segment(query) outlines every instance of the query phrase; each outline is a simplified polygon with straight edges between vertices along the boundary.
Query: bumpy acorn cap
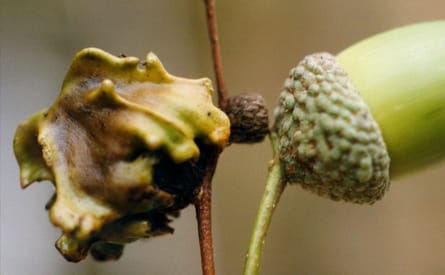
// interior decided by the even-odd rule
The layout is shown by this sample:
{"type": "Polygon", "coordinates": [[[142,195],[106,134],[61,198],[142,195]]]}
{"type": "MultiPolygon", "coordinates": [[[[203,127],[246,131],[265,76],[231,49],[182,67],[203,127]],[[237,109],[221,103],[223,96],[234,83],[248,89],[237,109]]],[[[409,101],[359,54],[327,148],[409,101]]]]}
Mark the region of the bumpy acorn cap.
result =
{"type": "Polygon", "coordinates": [[[374,120],[367,106],[353,86],[344,70],[340,66],[335,57],[327,53],[318,53],[306,57],[291,71],[284,85],[284,89],[280,95],[278,107],[274,110],[275,122],[274,129],[279,139],[279,157],[285,179],[290,183],[295,183],[324,197],[356,203],[373,203],[382,197],[389,186],[390,181],[389,174],[390,159],[378,125],[374,120]]]}
{"type": "Polygon", "coordinates": [[[230,142],[237,143],[254,143],[261,142],[269,132],[269,121],[267,108],[263,97],[258,94],[243,94],[235,96],[229,98],[225,110],[230,120],[231,126],[231,131],[230,142]]]}
{"type": "MultiPolygon", "coordinates": [[[[51,107],[36,114],[18,126],[14,140],[14,151],[20,167],[21,186],[25,188],[35,181],[49,180],[54,183],[56,193],[47,206],[52,223],[62,229],[63,233],[56,246],[68,260],[77,261],[84,258],[90,247],[94,250],[95,242],[126,243],[136,239],[171,232],[166,215],[173,215],[192,201],[201,183],[199,179],[206,147],[224,148],[228,142],[230,131],[230,122],[226,115],[212,104],[212,87],[209,79],[188,79],[176,77],[168,73],[154,53],[149,53],[144,64],[134,57],[117,57],[95,48],[89,48],[81,51],[76,55],[63,83],[61,94],[51,107]],[[118,237],[111,237],[110,232],[121,232],[118,237]]],[[[116,246],[101,245],[95,248],[97,258],[112,258],[118,255],[116,246]],[[107,256],[105,252],[107,247],[112,251],[107,256]]]]}

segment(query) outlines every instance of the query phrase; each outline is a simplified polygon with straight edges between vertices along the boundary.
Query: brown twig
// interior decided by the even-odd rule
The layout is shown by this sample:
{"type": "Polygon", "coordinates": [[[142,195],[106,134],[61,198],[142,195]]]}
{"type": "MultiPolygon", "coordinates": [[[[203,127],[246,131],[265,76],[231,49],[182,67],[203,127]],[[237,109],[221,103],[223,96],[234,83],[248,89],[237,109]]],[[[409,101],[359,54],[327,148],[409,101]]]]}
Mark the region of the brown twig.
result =
{"type": "Polygon", "coordinates": [[[218,149],[211,152],[206,158],[207,162],[204,178],[203,177],[202,191],[198,200],[195,205],[198,224],[198,232],[199,236],[201,257],[202,273],[204,275],[211,275],[215,274],[215,270],[212,235],[211,212],[211,194],[212,190],[211,185],[212,180],[216,167],[218,158],[220,153],[220,149],[218,149]]]}
{"type": "Polygon", "coordinates": [[[217,87],[218,99],[218,103],[220,108],[225,112],[227,101],[228,95],[226,89],[223,73],[220,51],[219,41],[217,29],[216,17],[216,13],[214,4],[214,0],[204,0],[206,8],[207,21],[209,34],[211,45],[213,60],[215,74],[217,87]]]}
{"type": "MultiPolygon", "coordinates": [[[[200,246],[202,271],[202,275],[215,275],[215,269],[212,234],[211,209],[211,195],[212,191],[211,184],[216,167],[219,155],[222,152],[218,149],[216,149],[207,156],[207,162],[200,196],[195,203],[196,213],[198,224],[198,230],[200,246]]],[[[218,97],[218,106],[224,111],[226,107],[228,97],[225,85],[221,61],[220,51],[216,23],[216,14],[213,0],[204,0],[206,8],[207,22],[208,27],[215,73],[218,97]]]]}

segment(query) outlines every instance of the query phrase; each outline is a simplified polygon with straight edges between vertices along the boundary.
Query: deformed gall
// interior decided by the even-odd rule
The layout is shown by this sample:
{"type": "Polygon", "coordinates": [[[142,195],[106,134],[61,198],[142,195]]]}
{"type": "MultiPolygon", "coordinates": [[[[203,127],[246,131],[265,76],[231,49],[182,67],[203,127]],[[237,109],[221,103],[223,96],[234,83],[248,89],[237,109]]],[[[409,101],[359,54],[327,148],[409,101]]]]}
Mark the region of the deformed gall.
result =
{"type": "Polygon", "coordinates": [[[194,80],[172,76],[165,70],[157,57],[152,53],[148,54],[144,65],[136,58],[123,55],[116,57],[98,49],[89,48],[81,51],[76,55],[63,83],[60,96],[51,107],[36,114],[19,125],[14,138],[14,149],[20,168],[21,184],[24,189],[34,181],[48,180],[54,183],[56,191],[47,206],[52,223],[61,228],[63,233],[56,244],[59,251],[70,261],[78,261],[84,258],[90,249],[94,257],[100,260],[115,259],[121,255],[124,244],[140,238],[146,238],[172,232],[169,217],[177,216],[179,210],[191,203],[199,192],[206,152],[213,147],[224,148],[229,141],[230,125],[228,117],[212,104],[212,87],[208,78],[194,80]]]}

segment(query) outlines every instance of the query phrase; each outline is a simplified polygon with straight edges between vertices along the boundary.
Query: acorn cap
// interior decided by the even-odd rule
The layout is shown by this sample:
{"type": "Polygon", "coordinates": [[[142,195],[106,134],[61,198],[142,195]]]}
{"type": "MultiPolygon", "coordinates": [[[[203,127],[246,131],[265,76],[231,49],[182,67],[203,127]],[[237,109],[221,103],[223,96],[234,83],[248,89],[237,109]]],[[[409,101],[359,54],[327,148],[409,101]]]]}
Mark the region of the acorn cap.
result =
{"type": "Polygon", "coordinates": [[[381,198],[390,185],[389,170],[390,159],[378,125],[374,120],[367,106],[348,78],[345,72],[338,63],[335,57],[327,53],[318,53],[305,57],[296,67],[291,70],[288,78],[285,82],[283,91],[280,95],[278,107],[274,110],[275,122],[274,129],[279,140],[279,155],[285,179],[290,183],[296,183],[324,197],[356,203],[372,203],[381,198]]]}

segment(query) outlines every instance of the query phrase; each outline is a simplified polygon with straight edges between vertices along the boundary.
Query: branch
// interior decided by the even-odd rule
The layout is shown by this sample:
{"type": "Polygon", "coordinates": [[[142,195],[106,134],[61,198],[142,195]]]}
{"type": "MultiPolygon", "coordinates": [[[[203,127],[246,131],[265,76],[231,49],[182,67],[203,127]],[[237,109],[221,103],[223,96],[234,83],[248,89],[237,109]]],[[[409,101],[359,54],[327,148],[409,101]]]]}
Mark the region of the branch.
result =
{"type": "Polygon", "coordinates": [[[220,152],[219,150],[213,150],[207,157],[207,163],[200,196],[195,204],[197,221],[198,223],[198,232],[199,236],[201,257],[202,273],[204,275],[211,275],[215,274],[215,270],[212,235],[211,212],[211,182],[216,168],[217,162],[220,152]]]}
{"type": "Polygon", "coordinates": [[[214,67],[217,88],[218,98],[218,103],[220,108],[225,111],[228,96],[225,84],[222,66],[220,50],[216,19],[216,13],[213,0],[205,0],[208,29],[211,45],[214,67]]]}
{"type": "MultiPolygon", "coordinates": [[[[216,167],[218,158],[221,151],[219,150],[215,150],[207,156],[207,163],[200,196],[195,203],[196,213],[198,225],[198,230],[200,246],[202,271],[202,275],[215,275],[215,270],[212,235],[211,212],[211,184],[216,167]]],[[[218,97],[218,105],[223,111],[226,109],[227,99],[228,95],[225,86],[221,62],[220,50],[219,46],[216,22],[216,14],[213,0],[205,0],[208,30],[210,39],[215,73],[218,97]]]]}

